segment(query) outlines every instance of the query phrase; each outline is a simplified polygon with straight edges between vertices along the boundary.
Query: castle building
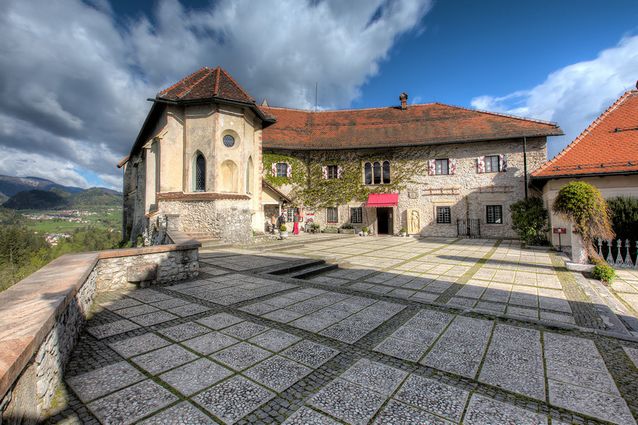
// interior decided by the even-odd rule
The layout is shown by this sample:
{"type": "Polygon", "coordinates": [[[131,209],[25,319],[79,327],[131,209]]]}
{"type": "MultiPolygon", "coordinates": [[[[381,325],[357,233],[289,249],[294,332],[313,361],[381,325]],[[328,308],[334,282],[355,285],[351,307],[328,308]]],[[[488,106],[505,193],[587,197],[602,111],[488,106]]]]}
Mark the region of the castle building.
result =
{"type": "Polygon", "coordinates": [[[232,242],[243,242],[264,231],[270,216],[283,213],[291,222],[296,211],[305,222],[312,221],[322,227],[368,227],[373,234],[397,234],[402,228],[411,234],[452,237],[473,236],[507,238],[516,236],[511,227],[509,205],[529,195],[529,175],[545,163],[547,136],[562,135],[561,129],[553,123],[435,103],[409,105],[407,93],[400,94],[400,105],[380,108],[316,111],[271,107],[264,102],[259,106],[227,72],[220,68],[205,67],[158,93],[128,156],[117,165],[124,169],[124,236],[133,239],[145,232],[156,217],[166,217],[170,227],[192,234],[205,235],[232,242]]]}

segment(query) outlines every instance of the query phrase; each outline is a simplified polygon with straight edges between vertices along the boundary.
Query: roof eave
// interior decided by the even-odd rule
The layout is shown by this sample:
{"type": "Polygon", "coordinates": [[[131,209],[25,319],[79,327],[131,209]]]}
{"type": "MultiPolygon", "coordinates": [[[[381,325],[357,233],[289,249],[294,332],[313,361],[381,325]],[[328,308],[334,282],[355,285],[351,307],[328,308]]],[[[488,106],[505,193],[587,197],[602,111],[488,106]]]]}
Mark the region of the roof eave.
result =
{"type": "Polygon", "coordinates": [[[597,177],[613,176],[622,175],[629,175],[638,174],[638,170],[626,170],[624,171],[598,172],[571,174],[544,175],[540,176],[532,174],[531,177],[532,180],[548,180],[566,178],[574,178],[597,177]]]}
{"type": "Polygon", "coordinates": [[[277,121],[276,119],[265,115],[254,102],[241,101],[224,98],[223,97],[211,96],[213,97],[195,99],[183,100],[180,99],[176,100],[157,97],[154,99],[148,99],[157,102],[166,103],[176,105],[195,105],[217,103],[225,104],[234,106],[247,107],[253,111],[261,120],[269,125],[277,121]]]}

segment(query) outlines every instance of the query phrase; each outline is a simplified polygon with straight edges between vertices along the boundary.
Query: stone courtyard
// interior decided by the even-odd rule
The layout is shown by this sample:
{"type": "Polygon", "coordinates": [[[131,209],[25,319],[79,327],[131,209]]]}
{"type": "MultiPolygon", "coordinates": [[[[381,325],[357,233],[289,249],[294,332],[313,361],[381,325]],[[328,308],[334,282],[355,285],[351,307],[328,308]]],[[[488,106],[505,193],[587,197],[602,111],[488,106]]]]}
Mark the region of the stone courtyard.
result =
{"type": "MultiPolygon", "coordinates": [[[[200,253],[200,274],[197,279],[124,293],[101,294],[92,317],[79,340],[66,371],[65,387],[59,390],[48,423],[169,424],[246,423],[323,424],[635,424],[638,417],[638,333],[584,285],[577,276],[564,268],[563,257],[554,252],[522,249],[519,242],[475,239],[437,239],[340,237],[257,249],[227,249],[200,253]]],[[[638,289],[638,274],[626,271],[610,289],[631,311],[638,289]]]]}

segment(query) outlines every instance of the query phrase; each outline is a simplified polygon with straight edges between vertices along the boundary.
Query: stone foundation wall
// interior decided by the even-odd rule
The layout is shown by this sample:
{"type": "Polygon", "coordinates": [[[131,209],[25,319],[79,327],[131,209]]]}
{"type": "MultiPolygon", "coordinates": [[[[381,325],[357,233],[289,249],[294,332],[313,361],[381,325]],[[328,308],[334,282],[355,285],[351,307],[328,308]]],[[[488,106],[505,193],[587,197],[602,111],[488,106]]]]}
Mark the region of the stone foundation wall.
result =
{"type": "Polygon", "coordinates": [[[100,259],[96,267],[97,277],[96,282],[97,290],[101,292],[124,289],[134,285],[149,286],[156,284],[166,283],[188,279],[197,276],[199,272],[198,249],[193,249],[147,254],[100,259]]]}
{"type": "Polygon", "coordinates": [[[159,206],[161,213],[171,216],[174,223],[169,226],[176,225],[177,230],[188,233],[205,233],[229,243],[248,243],[252,238],[252,212],[249,205],[249,201],[241,200],[211,200],[207,201],[160,201],[159,206]]]}

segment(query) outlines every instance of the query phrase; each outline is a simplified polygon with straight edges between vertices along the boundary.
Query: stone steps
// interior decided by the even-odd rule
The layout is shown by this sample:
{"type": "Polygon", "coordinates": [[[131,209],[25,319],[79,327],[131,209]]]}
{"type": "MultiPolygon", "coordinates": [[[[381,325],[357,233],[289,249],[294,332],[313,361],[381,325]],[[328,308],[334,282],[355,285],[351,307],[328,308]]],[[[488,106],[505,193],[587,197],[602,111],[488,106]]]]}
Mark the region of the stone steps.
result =
{"type": "Polygon", "coordinates": [[[319,265],[288,274],[286,276],[293,278],[300,279],[305,279],[334,270],[338,268],[338,264],[330,264],[326,263],[326,264],[319,265]]]}

